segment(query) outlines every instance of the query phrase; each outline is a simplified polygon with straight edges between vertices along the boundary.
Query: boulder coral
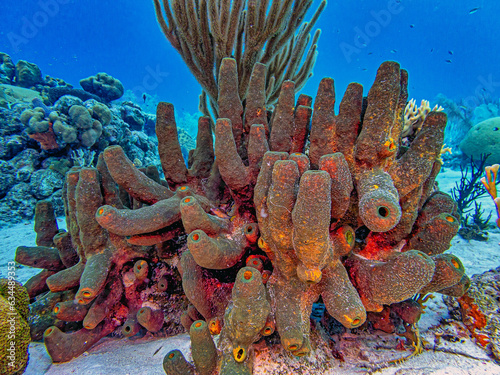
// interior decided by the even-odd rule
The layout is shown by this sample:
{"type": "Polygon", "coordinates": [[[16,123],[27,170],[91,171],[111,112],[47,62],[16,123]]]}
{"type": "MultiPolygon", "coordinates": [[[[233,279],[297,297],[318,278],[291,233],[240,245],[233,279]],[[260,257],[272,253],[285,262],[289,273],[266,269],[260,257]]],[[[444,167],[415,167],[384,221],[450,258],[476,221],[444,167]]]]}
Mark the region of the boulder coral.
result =
{"type": "Polygon", "coordinates": [[[93,146],[102,134],[104,125],[111,123],[112,116],[110,110],[104,105],[100,103],[96,103],[89,109],[80,105],[72,105],[68,111],[68,115],[63,114],[56,110],[52,111],[41,107],[43,104],[37,104],[34,99],[33,104],[34,108],[23,111],[20,117],[21,122],[27,126],[27,132],[29,136],[39,142],[42,149],[47,150],[60,149],[68,144],[79,143],[83,146],[89,148],[93,146]]]}
{"type": "Polygon", "coordinates": [[[494,117],[483,121],[473,126],[466,135],[459,145],[462,152],[468,156],[478,160],[485,154],[489,155],[487,159],[486,158],[488,164],[496,164],[500,163],[500,117],[494,117]]]}
{"type": "Polygon", "coordinates": [[[0,52],[0,83],[5,84],[11,84],[15,76],[15,66],[10,56],[5,53],[0,52]]]}
{"type": "MultiPolygon", "coordinates": [[[[266,65],[255,63],[243,104],[238,93],[238,74],[235,59],[224,58],[219,71],[218,117],[212,136],[210,118],[200,117],[196,148],[190,151],[186,167],[179,144],[173,105],[165,103],[158,104],[156,131],[164,180],[155,167],[138,169],[117,145],[109,147],[101,154],[96,168],[73,168],[67,175],[64,194],[68,232],[58,232],[51,243],[28,250],[18,248],[19,259],[45,269],[32,283],[30,297],[47,286],[52,294],[71,290],[72,296],[53,310],[62,321],[80,321],[82,329],[71,333],[52,326],[45,331],[44,342],[55,363],[75,357],[120,325],[123,334],[130,336],[145,328],[152,332],[164,329],[173,307],[185,310],[178,320],[191,334],[193,357],[197,371],[208,374],[220,368],[220,374],[252,374],[253,344],[263,336],[278,335],[284,348],[297,357],[310,353],[310,316],[313,303],[321,299],[329,314],[349,329],[364,324],[368,312],[381,312],[385,306],[400,303],[419,293],[439,292],[458,295],[467,288],[467,278],[458,258],[443,254],[459,227],[455,204],[448,195],[435,191],[434,181],[441,167],[440,155],[447,118],[443,112],[430,111],[408,146],[402,147],[403,112],[407,102],[407,73],[395,62],[383,62],[366,98],[361,85],[350,83],[335,115],[334,81],[330,78],[322,79],[315,99],[301,94],[296,101],[294,83],[284,80],[275,110],[271,114],[265,106],[266,65]],[[220,335],[216,352],[207,332],[220,335]],[[186,301],[175,290],[181,281],[186,301]],[[52,261],[40,262],[43,254],[52,261]]],[[[193,373],[194,369],[177,350],[165,356],[164,367],[168,374],[193,373]]]]}
{"type": "Polygon", "coordinates": [[[16,65],[15,70],[15,80],[16,84],[22,87],[27,88],[33,87],[37,84],[43,83],[42,73],[40,69],[37,65],[23,60],[19,60],[16,65]]]}
{"type": "Polygon", "coordinates": [[[81,80],[80,84],[84,90],[99,97],[103,99],[107,102],[118,99],[123,96],[124,92],[124,88],[121,82],[117,79],[111,76],[106,73],[99,73],[94,76],[89,77],[81,80]]]}

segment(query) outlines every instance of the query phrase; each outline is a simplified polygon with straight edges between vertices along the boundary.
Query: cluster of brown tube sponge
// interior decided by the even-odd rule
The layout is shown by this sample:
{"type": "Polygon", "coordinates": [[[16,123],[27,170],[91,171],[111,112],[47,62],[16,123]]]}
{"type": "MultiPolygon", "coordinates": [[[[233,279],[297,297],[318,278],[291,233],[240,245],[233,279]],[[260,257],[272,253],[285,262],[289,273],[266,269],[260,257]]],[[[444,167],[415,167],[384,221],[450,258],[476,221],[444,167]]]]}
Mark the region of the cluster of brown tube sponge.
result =
{"type": "Polygon", "coordinates": [[[33,309],[33,314],[41,314],[40,318],[30,320],[33,339],[40,339],[41,331],[49,354],[54,362],[64,362],[80,355],[102,338],[121,326],[123,335],[129,337],[143,331],[155,333],[164,328],[171,333],[180,333],[180,313],[187,306],[185,298],[175,286],[175,279],[180,281],[175,271],[164,263],[158,263],[159,257],[174,255],[167,243],[163,248],[130,244],[124,238],[109,232],[100,226],[94,217],[104,202],[118,206],[120,191],[116,188],[110,188],[106,164],[101,157],[97,168],[72,168],[67,174],[63,197],[65,203],[67,231],[58,229],[51,202],[42,201],[38,203],[35,216],[35,229],[37,233],[37,247],[18,247],[15,260],[23,264],[43,269],[40,273],[32,278],[25,284],[31,299],[44,300],[48,307],[42,313],[37,309],[33,309]],[[180,310],[178,314],[166,319],[162,308],[180,310]]]}
{"type": "MultiPolygon", "coordinates": [[[[361,85],[349,84],[338,114],[334,114],[335,99],[332,79],[322,79],[312,112],[310,98],[301,95],[295,104],[292,82],[285,82],[270,123],[254,114],[264,110],[261,97],[247,97],[246,112],[234,122],[225,118],[218,119],[215,128],[215,154],[218,169],[235,202],[229,220],[211,216],[198,207],[196,216],[205,217],[199,226],[187,225],[189,252],[183,253],[183,271],[197,290],[211,291],[210,285],[218,284],[212,271],[225,268],[232,274],[232,267],[258,251],[248,242],[246,252],[239,250],[245,245],[235,228],[243,219],[248,225],[254,211],[259,233],[258,245],[266,263],[271,263],[272,274],[265,283],[272,312],[268,317],[279,334],[284,347],[298,357],[310,352],[309,332],[312,304],[321,296],[329,314],[349,329],[365,323],[367,311],[379,312],[386,306],[404,301],[419,293],[440,292],[447,294],[451,287],[463,292],[467,278],[458,257],[440,254],[450,246],[450,241],[457,231],[456,206],[447,194],[434,192],[434,181],[441,165],[439,158],[447,116],[442,113],[431,112],[410,147],[403,149],[401,145],[402,112],[406,104],[407,73],[395,62],[386,62],[380,68],[374,85],[364,100],[361,85]],[[217,241],[230,232],[231,243],[217,241]],[[188,270],[189,266],[198,270],[194,273],[188,270]],[[254,164],[260,166],[256,175],[254,164]]],[[[220,315],[221,308],[214,306],[222,300],[216,292],[187,297],[202,314],[210,325],[217,326],[214,321],[223,320],[222,337],[231,336],[231,301],[223,319],[220,315]]],[[[232,343],[235,353],[222,350],[222,365],[236,361],[249,348],[232,343]]],[[[225,77],[219,80],[225,101],[239,100],[223,82],[237,82],[225,77]]],[[[220,72],[231,77],[236,74],[232,61],[224,60],[220,72]]],[[[257,63],[249,86],[258,85],[261,67],[257,63]]],[[[239,106],[221,101],[218,108],[239,106]]]]}
{"type": "Polygon", "coordinates": [[[306,355],[312,350],[309,338],[311,307],[320,297],[330,315],[349,329],[363,325],[369,312],[382,312],[384,307],[402,302],[417,294],[436,292],[460,296],[469,283],[459,259],[444,253],[458,229],[456,206],[449,196],[434,190],[434,181],[442,163],[439,159],[447,116],[441,112],[430,112],[409,147],[401,147],[402,116],[407,100],[407,73],[394,62],[383,63],[366,99],[360,84],[349,84],[336,115],[333,79],[322,79],[316,99],[301,94],[295,102],[294,82],[284,81],[272,115],[265,106],[266,67],[258,63],[253,67],[244,104],[238,94],[238,73],[235,61],[226,57],[219,68],[218,118],[212,135],[209,117],[200,118],[196,149],[191,151],[186,165],[179,145],[173,105],[161,102],[157,109],[157,134],[164,179],[155,168],[137,169],[119,146],[108,147],[100,156],[97,168],[72,169],[68,174],[64,195],[68,232],[59,232],[50,219],[39,220],[48,231],[34,249],[18,249],[19,260],[45,269],[30,287],[32,298],[48,287],[51,293],[72,291],[72,297],[59,305],[57,315],[68,309],[82,329],[68,334],[53,326],[45,332],[45,342],[55,362],[70,359],[119,326],[126,337],[137,333],[141,326],[155,333],[169,317],[140,298],[145,287],[162,294],[181,283],[188,301],[179,310],[179,321],[191,334],[194,368],[177,350],[166,355],[164,365],[167,374],[205,373],[252,374],[252,344],[263,336],[278,334],[285,349],[297,357],[306,355]],[[155,272],[176,265],[178,275],[155,272]],[[209,334],[221,334],[216,349],[209,334]],[[72,349],[70,355],[61,356],[61,345],[72,349]],[[42,253],[47,260],[41,265],[42,253]]]}

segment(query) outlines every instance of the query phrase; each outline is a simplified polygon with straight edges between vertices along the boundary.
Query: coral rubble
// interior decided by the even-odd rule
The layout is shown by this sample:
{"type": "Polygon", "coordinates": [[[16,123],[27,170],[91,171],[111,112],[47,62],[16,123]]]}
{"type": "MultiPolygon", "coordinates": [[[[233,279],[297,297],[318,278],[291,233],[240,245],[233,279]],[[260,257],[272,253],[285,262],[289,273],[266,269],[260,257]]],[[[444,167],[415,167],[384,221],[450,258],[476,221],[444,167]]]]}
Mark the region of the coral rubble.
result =
{"type": "MultiPolygon", "coordinates": [[[[173,105],[164,102],[158,105],[156,129],[164,180],[156,168],[137,168],[118,145],[109,147],[101,154],[96,168],[72,168],[66,178],[64,197],[68,232],[57,231],[48,209],[39,208],[37,248],[18,248],[18,261],[45,269],[28,284],[31,299],[47,287],[50,295],[68,293],[52,310],[60,322],[79,322],[76,332],[58,322],[44,332],[46,348],[55,362],[68,361],[120,326],[123,335],[132,336],[141,331],[173,333],[181,323],[190,333],[196,371],[209,374],[220,366],[220,374],[252,374],[253,343],[266,336],[278,334],[284,348],[297,357],[310,353],[310,317],[313,303],[321,299],[329,315],[349,329],[361,326],[370,314],[392,307],[404,316],[402,304],[415,295],[436,292],[452,295],[464,294],[468,281],[459,258],[444,253],[458,229],[456,205],[448,195],[434,190],[434,180],[441,167],[440,155],[447,116],[442,112],[430,111],[407,147],[401,147],[404,110],[407,103],[407,73],[395,62],[383,62],[366,99],[361,84],[350,84],[340,104],[339,114],[334,114],[335,98],[333,79],[322,79],[315,100],[301,94],[296,103],[294,82],[284,80],[274,113],[267,113],[264,86],[266,66],[256,63],[249,80],[247,99],[242,103],[238,94],[238,74],[235,59],[224,58],[219,71],[218,117],[213,140],[209,117],[200,118],[196,149],[190,151],[187,168],[179,145],[173,105]],[[209,333],[220,334],[216,351],[209,333]]],[[[193,373],[194,369],[177,350],[166,355],[163,366],[168,374],[193,373]]]]}

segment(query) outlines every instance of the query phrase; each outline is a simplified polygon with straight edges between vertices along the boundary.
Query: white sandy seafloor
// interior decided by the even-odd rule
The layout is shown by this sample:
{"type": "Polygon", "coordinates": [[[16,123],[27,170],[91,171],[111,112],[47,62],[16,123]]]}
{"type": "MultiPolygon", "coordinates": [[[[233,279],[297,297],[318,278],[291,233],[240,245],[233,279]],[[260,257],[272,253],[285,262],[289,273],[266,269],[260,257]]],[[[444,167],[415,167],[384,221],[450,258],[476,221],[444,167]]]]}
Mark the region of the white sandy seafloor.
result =
{"type": "MultiPolygon", "coordinates": [[[[400,337],[383,333],[357,334],[347,333],[333,337],[330,345],[320,338],[321,333],[313,327],[311,333],[314,350],[307,358],[297,359],[282,350],[280,344],[269,348],[263,343],[255,346],[256,358],[253,374],[365,374],[404,375],[459,375],[500,374],[500,368],[483,349],[475,344],[462,323],[450,320],[447,308],[442,301],[441,295],[437,294],[426,302],[427,308],[419,323],[420,332],[425,344],[425,353],[398,364],[390,364],[386,362],[412,354],[412,349],[396,350],[400,337]],[[343,357],[343,361],[332,356],[333,346],[343,357]],[[451,337],[457,339],[447,341],[442,337],[451,337]],[[444,334],[439,340],[435,333],[444,334]]],[[[26,374],[33,375],[47,374],[58,375],[76,374],[86,375],[117,374],[122,375],[163,374],[162,359],[171,349],[180,349],[189,361],[190,357],[189,335],[182,334],[177,336],[164,339],[118,339],[107,337],[81,356],[69,362],[61,364],[52,364],[43,343],[30,343],[30,358],[26,374]]],[[[452,241],[450,252],[460,257],[469,276],[480,273],[500,266],[500,229],[489,230],[489,238],[487,242],[466,241],[457,236],[452,241]]],[[[13,260],[16,246],[35,246],[35,237],[32,221],[0,230],[0,277],[6,277],[8,262],[13,260]]],[[[438,178],[441,191],[449,192],[460,177],[460,172],[444,168],[438,178]]],[[[23,283],[40,270],[22,266],[17,269],[17,279],[23,283]]],[[[487,196],[479,200],[486,211],[495,210],[491,198],[487,196]]],[[[61,228],[65,224],[63,219],[58,219],[61,228]]]]}

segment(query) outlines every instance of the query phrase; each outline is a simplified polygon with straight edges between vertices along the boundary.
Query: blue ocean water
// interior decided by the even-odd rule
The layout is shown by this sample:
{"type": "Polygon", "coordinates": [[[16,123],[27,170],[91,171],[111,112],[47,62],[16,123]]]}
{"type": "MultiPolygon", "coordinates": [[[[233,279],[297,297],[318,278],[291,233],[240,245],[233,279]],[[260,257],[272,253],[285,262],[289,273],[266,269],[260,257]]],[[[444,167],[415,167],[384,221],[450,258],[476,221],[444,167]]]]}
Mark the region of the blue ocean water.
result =
{"type": "MultiPolygon", "coordinates": [[[[410,74],[409,97],[432,100],[439,92],[453,99],[476,97],[481,91],[498,98],[500,89],[500,50],[498,46],[500,2],[484,0],[453,1],[369,0],[329,1],[317,25],[322,31],[318,49],[319,53],[313,77],[302,91],[314,96],[320,79],[325,76],[334,77],[339,98],[349,82],[358,81],[368,88],[372,84],[377,67],[385,60],[397,60],[410,74]]],[[[173,102],[178,111],[197,111],[199,86],[177,53],[166,40],[157,24],[152,1],[48,0],[3,0],[0,18],[0,50],[9,54],[16,61],[21,59],[36,63],[44,74],[62,78],[77,87],[79,80],[102,71],[110,74],[121,80],[126,89],[133,90],[139,98],[145,93],[158,96],[161,100],[173,102]]],[[[319,2],[316,0],[308,16],[319,2]]]]}

